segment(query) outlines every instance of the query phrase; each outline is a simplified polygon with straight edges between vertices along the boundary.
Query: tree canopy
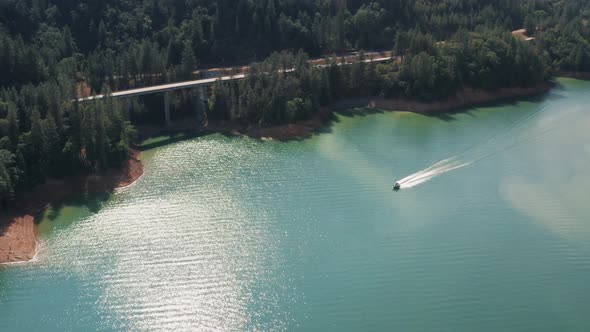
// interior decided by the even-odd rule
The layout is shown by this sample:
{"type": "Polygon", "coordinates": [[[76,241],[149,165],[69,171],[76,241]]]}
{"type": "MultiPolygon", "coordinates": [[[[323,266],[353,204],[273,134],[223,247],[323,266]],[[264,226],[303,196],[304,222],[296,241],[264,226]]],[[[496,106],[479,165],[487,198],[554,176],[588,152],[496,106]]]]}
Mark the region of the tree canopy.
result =
{"type": "MultiPolygon", "coordinates": [[[[200,66],[219,66],[260,62],[250,67],[248,77],[240,82],[215,83],[211,100],[211,116],[252,125],[280,124],[307,118],[321,108],[340,98],[376,95],[434,100],[447,97],[465,85],[484,89],[533,84],[549,77],[552,70],[590,71],[590,2],[582,0],[504,0],[492,1],[470,0],[205,0],[183,1],[155,0],[7,0],[0,3],[0,207],[6,206],[18,191],[42,182],[48,177],[101,169],[115,165],[124,159],[134,130],[129,120],[139,106],[133,101],[130,108],[111,98],[87,104],[71,102],[82,93],[100,93],[192,78],[200,66]],[[340,67],[333,58],[326,68],[318,68],[307,61],[309,57],[326,56],[362,49],[367,50],[392,50],[399,58],[388,63],[357,63],[340,67]],[[523,27],[534,41],[526,42],[513,37],[509,31],[523,27]]],[[[145,112],[133,120],[150,116],[145,112]]]]}

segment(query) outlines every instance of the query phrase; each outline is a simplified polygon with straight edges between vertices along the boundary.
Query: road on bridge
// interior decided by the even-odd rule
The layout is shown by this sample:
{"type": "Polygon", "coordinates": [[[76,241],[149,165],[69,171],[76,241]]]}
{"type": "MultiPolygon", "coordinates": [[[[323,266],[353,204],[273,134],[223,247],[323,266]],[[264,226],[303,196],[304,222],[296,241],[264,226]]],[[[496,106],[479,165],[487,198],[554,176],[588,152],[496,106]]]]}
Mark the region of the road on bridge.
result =
{"type": "MultiPolygon", "coordinates": [[[[132,97],[149,94],[174,91],[191,88],[198,86],[212,84],[219,80],[224,81],[240,80],[246,77],[246,74],[242,73],[240,74],[195,80],[179,82],[140,88],[117,91],[110,94],[111,97],[118,98],[132,97]]],[[[375,62],[384,62],[393,59],[395,56],[387,56],[371,59],[366,59],[362,62],[368,63],[375,62]]],[[[108,96],[104,94],[101,94],[82,98],[80,98],[76,101],[83,102],[106,98],[108,96]]],[[[344,61],[337,64],[339,65],[348,65],[354,63],[354,60],[350,60],[350,56],[348,57],[343,57],[344,61]]],[[[321,68],[327,66],[326,62],[315,65],[321,68]]],[[[319,60],[309,60],[312,63],[319,60]]]]}

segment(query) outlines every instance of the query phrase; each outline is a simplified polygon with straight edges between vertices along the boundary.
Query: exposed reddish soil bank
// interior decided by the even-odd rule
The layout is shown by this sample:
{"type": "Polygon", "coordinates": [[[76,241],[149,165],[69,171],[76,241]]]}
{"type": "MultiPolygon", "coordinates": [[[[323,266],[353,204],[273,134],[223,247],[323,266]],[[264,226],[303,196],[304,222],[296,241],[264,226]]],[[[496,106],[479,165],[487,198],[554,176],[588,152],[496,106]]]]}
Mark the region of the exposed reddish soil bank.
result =
{"type": "Polygon", "coordinates": [[[22,262],[30,260],[34,257],[36,248],[36,233],[33,215],[21,214],[9,217],[5,217],[0,220],[2,230],[0,232],[0,263],[22,262]]]}
{"type": "Polygon", "coordinates": [[[143,173],[143,166],[140,160],[138,151],[130,150],[130,159],[119,169],[113,169],[92,174],[84,174],[65,179],[50,179],[45,183],[36,187],[32,190],[17,197],[15,205],[10,215],[0,217],[0,263],[6,263],[28,261],[34,257],[36,249],[36,233],[34,219],[36,215],[52,204],[59,202],[69,196],[78,194],[89,193],[109,192],[117,188],[128,186],[138,179],[143,173]]]}

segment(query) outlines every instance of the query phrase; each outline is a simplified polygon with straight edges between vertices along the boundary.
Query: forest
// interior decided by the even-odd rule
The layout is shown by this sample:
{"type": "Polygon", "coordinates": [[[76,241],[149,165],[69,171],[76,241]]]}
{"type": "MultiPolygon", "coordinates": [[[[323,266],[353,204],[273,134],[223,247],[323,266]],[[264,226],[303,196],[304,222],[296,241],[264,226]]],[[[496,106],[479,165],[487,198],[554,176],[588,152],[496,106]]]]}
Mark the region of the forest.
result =
{"type": "Polygon", "coordinates": [[[562,1],[508,0],[490,1],[472,0],[201,0],[189,1],[158,0],[0,0],[0,208],[6,208],[17,193],[43,182],[49,177],[61,177],[83,171],[90,172],[115,166],[125,159],[135,132],[130,112],[115,99],[85,104],[72,102],[83,91],[98,93],[195,78],[194,72],[202,67],[257,63],[250,67],[248,78],[239,82],[215,84],[211,101],[211,116],[250,125],[273,125],[304,119],[338,99],[374,95],[434,100],[445,98],[464,86],[486,89],[529,85],[550,78],[555,70],[590,71],[590,3],[583,0],[562,1]],[[363,63],[341,66],[336,65],[337,54],[356,50],[393,50],[398,60],[379,64],[363,63]],[[324,68],[310,65],[306,60],[320,56],[332,57],[331,64],[324,68]],[[526,42],[513,37],[509,31],[524,27],[534,40],[526,42]]]}

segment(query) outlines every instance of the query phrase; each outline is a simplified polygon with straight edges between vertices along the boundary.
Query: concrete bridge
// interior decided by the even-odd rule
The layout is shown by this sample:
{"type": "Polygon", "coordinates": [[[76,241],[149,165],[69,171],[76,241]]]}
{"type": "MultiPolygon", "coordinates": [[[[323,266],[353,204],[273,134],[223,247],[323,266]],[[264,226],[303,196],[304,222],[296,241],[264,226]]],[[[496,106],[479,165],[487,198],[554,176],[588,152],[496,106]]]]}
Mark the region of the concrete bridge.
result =
{"type": "MultiPolygon", "coordinates": [[[[150,94],[160,93],[164,93],[164,112],[166,125],[171,125],[170,108],[170,94],[172,91],[188,89],[199,88],[199,97],[202,103],[206,100],[206,87],[213,84],[218,81],[231,81],[244,79],[247,75],[242,73],[234,75],[217,77],[188,81],[153,86],[113,92],[109,95],[103,94],[86,97],[77,99],[78,102],[87,102],[95,100],[103,99],[109,96],[115,98],[127,98],[150,94]]],[[[392,55],[390,56],[384,56],[377,58],[363,60],[364,63],[379,62],[385,62],[396,58],[392,55]]],[[[343,60],[336,65],[349,65],[359,61],[347,60],[347,57],[342,57],[343,60]]],[[[327,67],[329,64],[322,63],[315,66],[321,68],[327,67]]],[[[319,60],[309,60],[312,64],[319,60]]],[[[285,72],[290,72],[295,69],[289,69],[285,72]]]]}
{"type": "MultiPolygon", "coordinates": [[[[164,93],[164,110],[166,125],[171,125],[170,108],[170,92],[178,90],[189,89],[197,87],[199,88],[199,94],[201,101],[206,99],[205,95],[206,95],[205,87],[214,83],[219,80],[224,81],[239,80],[245,78],[245,73],[232,76],[225,76],[217,78],[210,78],[191,81],[187,81],[154,86],[134,89],[119,91],[111,93],[109,97],[118,98],[126,98],[158,93],[164,93]]],[[[85,102],[102,99],[109,95],[101,94],[78,99],[78,102],[85,102]]]]}

